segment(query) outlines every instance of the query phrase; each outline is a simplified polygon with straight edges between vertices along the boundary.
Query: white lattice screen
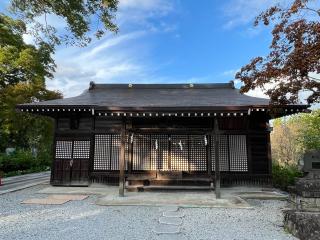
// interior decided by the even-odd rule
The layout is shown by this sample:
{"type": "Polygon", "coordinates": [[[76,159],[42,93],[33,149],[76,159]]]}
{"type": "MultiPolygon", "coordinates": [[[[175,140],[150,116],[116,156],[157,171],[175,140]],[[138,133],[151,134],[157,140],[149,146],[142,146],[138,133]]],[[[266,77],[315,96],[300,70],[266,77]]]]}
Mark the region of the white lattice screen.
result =
{"type": "Polygon", "coordinates": [[[208,144],[207,137],[208,136],[196,135],[189,135],[189,161],[190,171],[206,171],[207,169],[207,160],[206,162],[207,155],[206,144],[208,144]]]}
{"type": "Polygon", "coordinates": [[[168,162],[169,158],[169,151],[168,153],[169,146],[168,135],[154,134],[152,135],[151,136],[151,170],[156,170],[165,171],[169,170],[168,162]]]}
{"type": "Polygon", "coordinates": [[[71,159],[72,157],[72,141],[66,141],[58,140],[56,141],[55,152],[55,158],[58,159],[71,159]]]}
{"type": "MultiPolygon", "coordinates": [[[[219,160],[220,167],[220,171],[248,171],[248,161],[246,143],[246,135],[220,135],[219,150],[219,154],[220,162],[219,160]]],[[[211,149],[212,165],[212,169],[215,170],[215,149],[214,136],[211,139],[211,149]]]]}
{"type": "Polygon", "coordinates": [[[110,150],[111,142],[111,135],[107,135],[106,134],[102,135],[95,135],[95,139],[94,158],[94,163],[93,170],[106,170],[110,169],[111,161],[111,148],[110,150]]]}
{"type": "MultiPolygon", "coordinates": [[[[95,137],[94,155],[93,168],[94,171],[98,171],[119,170],[119,162],[120,152],[121,138],[120,134],[96,134],[95,137]]],[[[128,137],[126,137],[125,155],[126,161],[127,163],[128,155],[128,137]]],[[[126,163],[125,169],[127,169],[127,165],[126,163]]]]}
{"type": "Polygon", "coordinates": [[[132,165],[132,169],[135,170],[151,170],[151,166],[150,143],[150,136],[148,135],[136,134],[138,135],[134,135],[133,144],[133,155],[132,159],[133,159],[132,165]]]}
{"type": "MultiPolygon", "coordinates": [[[[161,134],[134,134],[133,137],[127,135],[126,154],[126,164],[130,154],[128,145],[132,143],[132,170],[137,171],[153,170],[168,171],[198,171],[203,172],[207,171],[207,149],[211,149],[212,169],[215,170],[215,158],[214,137],[210,137],[205,135],[180,135],[176,134],[171,135],[161,134]],[[211,146],[206,147],[207,143],[211,146]]],[[[246,140],[246,135],[220,135],[220,145],[219,149],[220,165],[220,171],[248,171],[246,140]]],[[[94,170],[119,170],[120,134],[99,134],[95,136],[94,159],[94,170]]],[[[88,143],[82,142],[80,147],[84,147],[88,143]]]]}
{"type": "Polygon", "coordinates": [[[84,159],[89,159],[90,155],[90,142],[89,140],[87,141],[74,141],[73,152],[73,158],[84,159]]]}
{"type": "Polygon", "coordinates": [[[176,171],[187,171],[189,170],[188,157],[188,136],[186,135],[171,135],[171,170],[176,171]]]}
{"type": "Polygon", "coordinates": [[[246,144],[246,136],[244,135],[230,135],[229,138],[230,158],[230,171],[248,171],[247,149],[246,144]]]}
{"type": "Polygon", "coordinates": [[[56,141],[55,154],[55,158],[58,159],[72,159],[70,158],[79,159],[89,159],[90,157],[90,141],[88,140],[58,140],[56,141]]]}

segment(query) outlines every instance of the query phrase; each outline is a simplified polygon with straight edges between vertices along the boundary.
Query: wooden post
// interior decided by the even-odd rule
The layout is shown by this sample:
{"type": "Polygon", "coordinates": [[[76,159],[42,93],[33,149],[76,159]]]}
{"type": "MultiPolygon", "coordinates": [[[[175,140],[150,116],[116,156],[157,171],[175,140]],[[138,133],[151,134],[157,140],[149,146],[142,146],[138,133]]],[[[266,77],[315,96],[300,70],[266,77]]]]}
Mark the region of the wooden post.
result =
{"type": "Polygon", "coordinates": [[[55,156],[56,158],[56,138],[58,127],[58,117],[55,119],[51,121],[54,121],[54,130],[53,139],[52,150],[51,148],[53,159],[52,157],[51,169],[50,180],[50,184],[54,184],[57,178],[56,173],[56,167],[55,165],[56,161],[55,156]]]}
{"type": "Polygon", "coordinates": [[[219,140],[220,142],[219,131],[218,120],[216,117],[214,120],[214,138],[215,156],[215,191],[216,197],[217,199],[221,198],[220,185],[220,174],[219,157],[219,140]]]}
{"type": "MultiPolygon", "coordinates": [[[[129,175],[132,174],[132,165],[133,149],[133,142],[131,142],[131,140],[133,141],[133,132],[131,131],[128,132],[128,173],[129,175]]],[[[130,118],[127,123],[127,130],[132,130],[132,121],[130,118]]]]}
{"type": "Polygon", "coordinates": [[[252,166],[253,168],[252,159],[252,152],[251,141],[250,124],[250,116],[247,116],[247,120],[246,131],[247,131],[246,138],[247,157],[248,161],[248,172],[251,176],[252,172],[252,166]]]}
{"type": "Polygon", "coordinates": [[[124,193],[125,177],[125,120],[123,120],[123,122],[121,132],[121,140],[120,151],[119,168],[119,195],[120,197],[124,197],[124,193]]]}

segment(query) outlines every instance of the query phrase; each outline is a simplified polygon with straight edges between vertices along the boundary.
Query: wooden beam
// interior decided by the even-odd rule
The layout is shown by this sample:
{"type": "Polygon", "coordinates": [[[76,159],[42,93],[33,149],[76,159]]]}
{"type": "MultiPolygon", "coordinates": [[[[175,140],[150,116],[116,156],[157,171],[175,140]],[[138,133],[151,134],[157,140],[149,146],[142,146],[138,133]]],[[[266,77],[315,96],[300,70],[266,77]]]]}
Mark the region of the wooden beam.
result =
{"type": "Polygon", "coordinates": [[[125,136],[126,138],[125,129],[125,120],[123,120],[123,122],[121,132],[121,140],[120,151],[119,168],[119,195],[120,197],[124,197],[125,178],[125,136]]]}
{"type": "Polygon", "coordinates": [[[217,199],[221,198],[220,185],[220,174],[219,157],[219,144],[220,138],[219,131],[218,120],[216,117],[214,120],[214,137],[215,157],[215,191],[216,197],[217,199]]]}

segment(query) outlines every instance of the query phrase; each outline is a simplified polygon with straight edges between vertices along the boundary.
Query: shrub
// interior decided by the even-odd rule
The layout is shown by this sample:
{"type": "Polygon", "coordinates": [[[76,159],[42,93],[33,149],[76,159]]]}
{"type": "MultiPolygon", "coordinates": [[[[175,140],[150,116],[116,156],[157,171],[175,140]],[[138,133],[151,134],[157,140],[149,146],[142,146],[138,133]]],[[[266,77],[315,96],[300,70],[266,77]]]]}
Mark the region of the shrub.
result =
{"type": "Polygon", "coordinates": [[[293,185],[295,181],[296,178],[301,177],[303,176],[302,172],[296,167],[298,166],[290,165],[286,165],[282,166],[275,162],[274,161],[272,168],[273,185],[278,188],[282,189],[283,190],[287,190],[288,186],[293,185]]]}
{"type": "Polygon", "coordinates": [[[9,155],[4,154],[0,154],[0,169],[4,172],[3,176],[10,176],[23,174],[48,170],[51,162],[51,156],[49,151],[40,151],[37,157],[32,156],[31,150],[20,149],[9,155]]]}

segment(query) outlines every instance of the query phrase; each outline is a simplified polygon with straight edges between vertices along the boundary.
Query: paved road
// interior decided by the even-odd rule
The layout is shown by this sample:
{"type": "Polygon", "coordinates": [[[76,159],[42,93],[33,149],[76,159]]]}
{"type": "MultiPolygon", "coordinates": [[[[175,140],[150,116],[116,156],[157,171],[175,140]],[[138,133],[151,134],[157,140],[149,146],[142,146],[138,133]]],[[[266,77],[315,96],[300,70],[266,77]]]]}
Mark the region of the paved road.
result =
{"type": "Polygon", "coordinates": [[[26,188],[32,186],[39,185],[37,184],[48,182],[50,178],[50,171],[45,171],[47,172],[42,172],[38,173],[28,174],[17,176],[5,178],[2,179],[2,186],[0,186],[0,195],[8,192],[15,191],[26,188]]]}

